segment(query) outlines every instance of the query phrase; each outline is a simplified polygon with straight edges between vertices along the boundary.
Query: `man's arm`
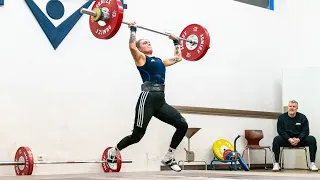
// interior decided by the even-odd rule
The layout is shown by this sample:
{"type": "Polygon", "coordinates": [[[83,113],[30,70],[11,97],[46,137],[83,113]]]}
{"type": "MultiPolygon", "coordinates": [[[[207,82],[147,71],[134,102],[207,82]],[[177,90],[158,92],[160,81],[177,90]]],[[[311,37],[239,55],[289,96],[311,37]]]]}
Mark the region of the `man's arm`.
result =
{"type": "Polygon", "coordinates": [[[138,66],[142,66],[145,63],[146,59],[145,55],[141,52],[140,52],[136,46],[136,32],[137,28],[133,25],[129,25],[131,33],[130,31],[129,46],[129,48],[132,56],[134,60],[136,65],[138,66]]]}
{"type": "Polygon", "coordinates": [[[306,116],[303,116],[304,121],[302,131],[298,137],[300,140],[304,138],[304,137],[309,135],[309,125],[308,120],[306,116]]]}
{"type": "Polygon", "coordinates": [[[289,140],[290,138],[290,136],[285,132],[284,121],[282,116],[281,115],[278,119],[277,126],[277,131],[280,136],[286,140],[289,140]]]}
{"type": "MultiPolygon", "coordinates": [[[[173,38],[174,46],[174,57],[172,58],[163,59],[163,62],[166,67],[169,66],[170,66],[177,63],[178,61],[179,63],[182,59],[181,51],[178,39],[174,38],[173,38]]],[[[174,37],[172,34],[169,38],[173,37],[174,37]]]]}

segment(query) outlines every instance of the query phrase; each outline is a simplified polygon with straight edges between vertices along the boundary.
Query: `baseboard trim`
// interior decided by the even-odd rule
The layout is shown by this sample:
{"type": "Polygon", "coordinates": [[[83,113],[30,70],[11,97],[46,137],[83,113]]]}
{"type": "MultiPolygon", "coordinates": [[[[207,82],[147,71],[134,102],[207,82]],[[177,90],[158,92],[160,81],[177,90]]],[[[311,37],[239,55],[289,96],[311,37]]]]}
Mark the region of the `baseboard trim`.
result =
{"type": "MultiPolygon", "coordinates": [[[[207,168],[207,170],[230,170],[230,167],[229,169],[230,164],[214,164],[213,169],[210,169],[210,165],[208,163],[207,168]]],[[[196,165],[184,165],[184,170],[205,170],[205,166],[200,164],[198,166],[198,164],[196,165]]],[[[265,169],[265,164],[251,164],[250,167],[251,170],[257,169],[255,170],[261,169],[265,169]]],[[[160,170],[163,171],[172,170],[166,166],[160,166],[160,170]]],[[[271,169],[270,170],[273,168],[273,164],[266,164],[267,169],[271,169]]],[[[182,166],[180,163],[180,167],[182,168],[182,166]]],[[[239,163],[238,166],[239,167],[240,167],[239,163]]],[[[232,169],[233,171],[233,166],[232,169]]]]}
{"type": "Polygon", "coordinates": [[[237,117],[256,118],[269,119],[273,120],[277,120],[278,118],[281,114],[281,112],[269,112],[261,111],[243,110],[229,109],[213,108],[203,107],[183,106],[173,105],[180,113],[189,114],[208,115],[224,116],[237,117]]]}

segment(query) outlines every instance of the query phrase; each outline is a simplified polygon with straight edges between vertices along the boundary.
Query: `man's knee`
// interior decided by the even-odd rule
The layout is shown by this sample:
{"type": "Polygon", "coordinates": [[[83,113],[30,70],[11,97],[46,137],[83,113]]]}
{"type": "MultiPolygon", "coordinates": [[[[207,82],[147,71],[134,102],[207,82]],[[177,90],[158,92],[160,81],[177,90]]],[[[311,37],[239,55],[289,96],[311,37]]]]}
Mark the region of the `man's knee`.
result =
{"type": "Polygon", "coordinates": [[[280,146],[280,145],[283,140],[284,139],[280,136],[276,136],[275,138],[274,136],[273,142],[273,146],[280,146]]]}
{"type": "Polygon", "coordinates": [[[310,136],[310,135],[306,137],[305,136],[304,141],[309,145],[316,145],[317,143],[316,138],[314,136],[310,136]]]}

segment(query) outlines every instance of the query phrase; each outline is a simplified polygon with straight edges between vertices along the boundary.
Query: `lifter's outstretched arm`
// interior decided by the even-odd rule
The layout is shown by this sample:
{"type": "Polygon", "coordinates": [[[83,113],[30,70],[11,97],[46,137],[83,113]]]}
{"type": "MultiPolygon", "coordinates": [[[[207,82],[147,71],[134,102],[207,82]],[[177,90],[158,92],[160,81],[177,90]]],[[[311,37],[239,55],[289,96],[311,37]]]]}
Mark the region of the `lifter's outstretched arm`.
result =
{"type": "Polygon", "coordinates": [[[169,66],[170,66],[177,63],[178,62],[182,61],[182,58],[181,51],[178,39],[177,39],[172,35],[170,35],[169,38],[172,39],[173,39],[174,45],[174,57],[172,58],[163,59],[163,62],[166,67],[169,66]]]}
{"type": "Polygon", "coordinates": [[[141,52],[140,52],[136,46],[136,32],[137,28],[135,27],[135,23],[131,23],[129,26],[130,30],[129,47],[131,54],[134,60],[136,65],[138,66],[142,66],[145,62],[146,60],[145,55],[141,52]]]}

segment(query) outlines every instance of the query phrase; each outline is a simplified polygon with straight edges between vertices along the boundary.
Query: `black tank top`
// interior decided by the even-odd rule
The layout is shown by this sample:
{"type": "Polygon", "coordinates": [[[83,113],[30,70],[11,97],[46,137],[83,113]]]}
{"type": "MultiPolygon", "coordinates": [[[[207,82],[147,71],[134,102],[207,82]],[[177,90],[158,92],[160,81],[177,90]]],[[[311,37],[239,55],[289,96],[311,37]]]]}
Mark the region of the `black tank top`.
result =
{"type": "Polygon", "coordinates": [[[146,62],[143,66],[139,67],[137,65],[137,67],[139,71],[143,82],[148,82],[160,84],[164,84],[165,82],[165,77],[166,69],[161,59],[153,56],[152,57],[146,56],[146,62]]]}

